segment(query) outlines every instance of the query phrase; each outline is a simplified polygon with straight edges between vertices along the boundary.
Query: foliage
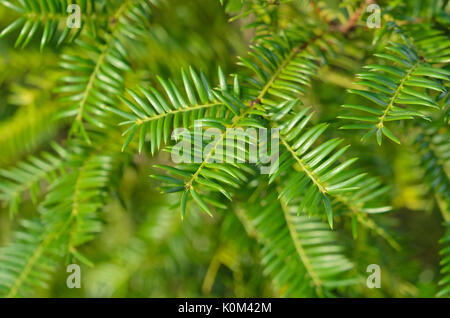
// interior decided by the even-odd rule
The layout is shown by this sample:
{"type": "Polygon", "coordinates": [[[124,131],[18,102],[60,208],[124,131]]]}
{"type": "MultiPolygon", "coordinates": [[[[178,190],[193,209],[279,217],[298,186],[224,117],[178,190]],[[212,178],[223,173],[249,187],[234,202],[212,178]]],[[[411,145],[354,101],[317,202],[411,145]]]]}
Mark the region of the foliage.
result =
{"type": "Polygon", "coordinates": [[[0,212],[0,295],[8,297],[49,296],[174,296],[371,297],[449,296],[448,224],[450,220],[449,143],[449,115],[450,41],[448,29],[448,0],[378,2],[381,8],[381,29],[368,29],[366,7],[376,1],[230,0],[163,0],[90,1],[44,0],[3,0],[1,31],[0,122],[1,171],[0,198],[4,207],[0,212]],[[264,160],[251,161],[249,149],[265,146],[268,150],[276,138],[279,142],[276,164],[263,175],[264,160]],[[65,287],[66,265],[74,263],[83,266],[83,288],[71,291],[65,287]],[[365,283],[367,265],[380,264],[383,274],[381,289],[370,290],[365,283]],[[230,128],[241,130],[275,129],[266,145],[246,135],[232,135],[230,128]],[[192,150],[189,163],[173,163],[169,156],[181,142],[192,150]],[[80,6],[80,28],[70,28],[67,24],[71,3],[80,6]],[[198,143],[195,135],[199,124],[216,132],[215,137],[198,143]],[[220,149],[224,143],[233,150],[226,161],[220,149]],[[434,249],[441,234],[441,252],[434,249]]]}

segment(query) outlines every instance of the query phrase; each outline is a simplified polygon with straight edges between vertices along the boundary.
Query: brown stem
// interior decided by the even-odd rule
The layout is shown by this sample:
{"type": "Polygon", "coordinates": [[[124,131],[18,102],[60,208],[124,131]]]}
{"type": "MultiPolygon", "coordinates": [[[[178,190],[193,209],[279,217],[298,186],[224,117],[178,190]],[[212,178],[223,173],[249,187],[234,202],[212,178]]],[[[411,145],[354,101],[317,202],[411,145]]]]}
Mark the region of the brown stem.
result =
{"type": "Polygon", "coordinates": [[[366,0],[354,13],[350,18],[346,25],[342,26],[341,25],[340,32],[345,35],[354,27],[361,15],[365,9],[367,5],[376,3],[375,2],[375,0],[366,0]]]}

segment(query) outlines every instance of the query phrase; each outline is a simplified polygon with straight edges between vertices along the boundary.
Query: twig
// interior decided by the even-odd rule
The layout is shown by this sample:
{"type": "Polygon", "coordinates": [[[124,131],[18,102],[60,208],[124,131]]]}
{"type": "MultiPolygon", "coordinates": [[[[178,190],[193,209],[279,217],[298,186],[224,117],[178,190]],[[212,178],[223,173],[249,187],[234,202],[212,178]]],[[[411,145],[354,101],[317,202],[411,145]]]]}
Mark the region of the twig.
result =
{"type": "Polygon", "coordinates": [[[361,15],[366,8],[367,5],[376,3],[375,2],[375,0],[366,0],[354,13],[347,22],[348,23],[340,28],[340,32],[345,35],[353,28],[359,19],[361,15]]]}

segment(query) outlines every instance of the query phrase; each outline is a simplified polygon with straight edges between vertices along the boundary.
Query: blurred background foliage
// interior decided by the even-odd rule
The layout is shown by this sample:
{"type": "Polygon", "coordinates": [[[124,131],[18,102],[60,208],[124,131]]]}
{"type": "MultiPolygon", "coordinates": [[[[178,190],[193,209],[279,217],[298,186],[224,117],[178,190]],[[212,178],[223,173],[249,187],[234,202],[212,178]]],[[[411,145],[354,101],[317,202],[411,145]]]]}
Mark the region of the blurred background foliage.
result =
{"type": "MultiPolygon", "coordinates": [[[[161,153],[153,158],[147,155],[134,155],[123,169],[116,191],[102,210],[104,227],[98,239],[80,249],[96,266],[82,266],[82,289],[67,289],[64,263],[52,279],[49,288],[37,291],[37,297],[278,297],[260,262],[260,246],[251,236],[247,236],[244,226],[233,212],[226,211],[211,218],[202,213],[191,213],[182,221],[174,206],[179,202],[176,195],[161,195],[157,187],[158,182],[148,177],[155,162],[169,162],[168,153],[161,153]]],[[[389,193],[394,207],[393,213],[372,216],[381,228],[386,228],[396,243],[391,244],[365,227],[359,227],[357,240],[351,237],[351,223],[337,219],[336,231],[349,256],[356,264],[358,273],[364,273],[368,264],[379,264],[382,269],[382,289],[368,289],[364,283],[344,290],[341,295],[372,297],[434,297],[439,279],[439,240],[444,234],[441,213],[425,182],[423,170],[419,168],[420,157],[413,142],[416,136],[413,128],[411,133],[403,134],[402,147],[387,142],[381,147],[372,142],[359,142],[360,136],[346,131],[337,132],[352,143],[351,154],[359,157],[361,165],[392,187],[389,193]]],[[[127,74],[126,87],[133,87],[137,84],[157,84],[156,76],[178,79],[180,68],[192,66],[203,71],[212,79],[219,64],[226,74],[236,71],[236,56],[244,56],[255,31],[242,28],[254,18],[251,14],[229,22],[229,18],[243,11],[240,1],[224,1],[225,10],[218,0],[167,0],[160,3],[152,21],[145,42],[130,46],[128,52],[134,71],[127,74]]],[[[56,91],[59,77],[59,55],[72,47],[59,48],[46,47],[41,54],[37,38],[24,49],[14,49],[15,34],[0,39],[0,168],[8,168],[29,155],[48,149],[50,141],[63,141],[68,131],[70,122],[54,119],[60,108],[56,91]]],[[[371,63],[377,47],[371,44],[376,31],[360,24],[348,37],[342,52],[324,66],[304,98],[304,105],[313,105],[320,119],[331,123],[330,134],[336,134],[339,124],[336,118],[341,112],[340,104],[352,102],[345,89],[353,87],[354,78],[364,65],[371,63]]],[[[269,10],[266,19],[275,27],[289,19],[308,19],[315,14],[308,1],[295,1],[296,9],[289,4],[281,6],[276,14],[269,10]]],[[[345,23],[361,1],[346,0],[342,1],[326,1],[322,14],[337,23],[345,23]]],[[[0,245],[4,246],[12,240],[11,232],[19,226],[17,218],[10,218],[7,206],[0,209],[0,245]]],[[[406,10],[400,11],[406,20],[423,17],[434,1],[405,1],[406,10]]],[[[4,28],[17,18],[9,9],[0,6],[0,30],[4,28]]],[[[387,16],[397,14],[399,1],[378,1],[387,16]]],[[[36,213],[34,205],[25,199],[20,209],[20,218],[32,217],[36,213]]],[[[235,204],[236,209],[246,209],[245,200],[235,204]]]]}

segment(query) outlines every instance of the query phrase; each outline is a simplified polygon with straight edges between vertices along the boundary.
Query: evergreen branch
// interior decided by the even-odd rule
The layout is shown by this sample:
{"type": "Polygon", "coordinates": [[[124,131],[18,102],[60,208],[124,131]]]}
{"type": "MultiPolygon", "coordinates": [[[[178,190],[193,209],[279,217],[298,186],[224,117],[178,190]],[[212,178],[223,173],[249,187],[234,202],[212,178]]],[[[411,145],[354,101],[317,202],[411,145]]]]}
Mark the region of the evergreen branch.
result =
{"type": "MultiPolygon", "coordinates": [[[[20,290],[30,276],[32,272],[32,270],[36,267],[38,262],[44,257],[44,253],[48,252],[49,246],[53,243],[59,238],[63,231],[51,231],[44,234],[43,238],[42,238],[29,256],[24,267],[20,272],[19,276],[14,280],[7,294],[6,293],[6,298],[13,298],[17,296],[20,290]]],[[[29,242],[25,241],[26,246],[32,245],[29,242]]],[[[64,229],[67,224],[61,227],[64,229]]]]}
{"type": "Polygon", "coordinates": [[[370,115],[345,115],[338,118],[360,122],[356,124],[343,125],[340,129],[360,129],[369,130],[363,137],[363,139],[375,133],[378,144],[381,145],[383,135],[395,142],[400,143],[395,134],[386,126],[386,122],[408,120],[418,117],[429,120],[427,113],[430,109],[440,110],[438,103],[429,92],[433,91],[442,93],[446,90],[441,81],[449,80],[450,72],[443,69],[434,68],[429,65],[409,46],[397,43],[393,43],[386,48],[386,52],[380,53],[375,55],[389,62],[394,62],[394,65],[369,65],[365,66],[372,72],[362,73],[357,76],[363,80],[356,83],[367,88],[367,90],[349,89],[350,93],[361,96],[377,105],[378,107],[363,105],[345,104],[344,108],[358,111],[370,115]],[[400,107],[404,105],[409,107],[400,107]]]}
{"type": "Polygon", "coordinates": [[[280,200],[281,209],[283,212],[287,226],[288,226],[290,236],[293,242],[299,257],[305,267],[315,286],[320,292],[320,287],[321,289],[322,282],[312,266],[307,254],[306,253],[301,241],[297,235],[297,232],[294,224],[293,217],[289,211],[285,200],[280,200]]]}
{"type": "Polygon", "coordinates": [[[449,145],[448,141],[449,137],[448,127],[444,124],[425,127],[423,127],[416,139],[415,144],[421,159],[419,165],[423,169],[425,182],[426,182],[435,195],[444,220],[447,223],[450,219],[450,158],[449,145]]]}
{"type": "Polygon", "coordinates": [[[47,275],[36,274],[40,267],[44,268],[46,273],[50,268],[47,264],[51,263],[55,266],[52,260],[56,255],[64,254],[73,256],[83,263],[90,262],[76,250],[76,247],[89,241],[93,238],[93,234],[99,231],[99,222],[96,214],[103,204],[105,188],[109,185],[113,167],[113,161],[111,157],[94,152],[73,162],[71,167],[75,171],[56,180],[50,185],[50,190],[45,199],[39,206],[43,221],[33,225],[27,224],[35,231],[28,236],[19,235],[16,242],[7,247],[0,252],[0,263],[2,268],[10,268],[10,264],[21,264],[20,270],[6,271],[4,278],[0,277],[0,288],[6,288],[6,297],[15,297],[24,293],[29,293],[31,289],[46,283],[47,275]]]}
{"type": "Polygon", "coordinates": [[[441,269],[441,273],[442,277],[438,284],[441,286],[439,291],[436,295],[436,297],[450,297],[450,225],[448,222],[446,225],[446,231],[443,238],[440,241],[442,248],[439,253],[442,259],[440,263],[441,269]]]}
{"type": "Polygon", "coordinates": [[[32,201],[36,203],[41,181],[46,179],[51,180],[55,179],[58,175],[58,171],[62,172],[70,154],[65,149],[53,142],[52,147],[58,155],[54,155],[47,152],[42,153],[40,158],[32,156],[25,162],[18,163],[18,166],[7,170],[1,170],[0,175],[4,178],[0,183],[0,199],[8,204],[10,208],[10,216],[14,215],[17,211],[22,197],[25,192],[29,190],[32,201]]]}
{"type": "Polygon", "coordinates": [[[148,0],[127,0],[115,11],[110,20],[110,26],[106,32],[101,38],[102,44],[99,48],[88,41],[76,40],[77,45],[83,49],[85,56],[67,54],[62,56],[63,60],[61,66],[71,72],[77,71],[77,75],[64,77],[63,81],[67,84],[57,91],[68,94],[62,99],[75,104],[63,112],[60,116],[76,116],[69,135],[80,132],[89,144],[90,139],[84,126],[85,122],[99,128],[105,128],[108,123],[106,109],[116,104],[115,98],[107,96],[112,93],[116,95],[121,94],[124,83],[124,72],[131,71],[126,50],[124,48],[124,39],[135,39],[143,34],[143,30],[147,24],[148,17],[152,11],[148,0]]]}
{"type": "MultiPolygon", "coordinates": [[[[82,96],[79,106],[79,110],[75,120],[81,122],[83,117],[83,111],[88,98],[90,93],[99,74],[101,66],[102,66],[109,51],[112,45],[116,39],[118,30],[120,31],[119,24],[115,22],[112,27],[110,31],[106,36],[104,40],[105,43],[100,51],[95,63],[95,65],[82,96]]],[[[117,10],[110,21],[116,21],[123,15],[125,10],[129,5],[136,0],[125,0],[122,4],[117,10]]]]}
{"type": "MultiPolygon", "coordinates": [[[[109,108],[110,111],[115,113],[126,120],[120,125],[130,125],[123,135],[128,135],[122,149],[125,149],[139,130],[139,153],[143,150],[146,141],[147,133],[151,132],[151,137],[150,141],[152,154],[161,147],[162,142],[167,143],[172,132],[180,125],[179,121],[182,120],[182,127],[186,129],[190,128],[194,123],[193,121],[200,115],[205,118],[219,118],[222,116],[227,117],[227,108],[223,102],[214,94],[203,72],[197,73],[194,69],[190,68],[190,80],[183,69],[181,72],[187,98],[179,91],[172,80],[167,81],[161,78],[159,80],[166,96],[168,96],[169,100],[164,99],[160,93],[156,88],[152,87],[145,88],[139,87],[141,95],[131,90],[128,90],[128,95],[132,96],[133,102],[122,96],[121,98],[124,103],[131,112],[129,113],[113,108],[109,108]]],[[[219,80],[226,86],[224,75],[219,67],[219,80]]]]}
{"type": "Polygon", "coordinates": [[[392,96],[389,101],[388,106],[387,104],[386,108],[381,117],[379,117],[379,122],[376,124],[377,128],[382,129],[384,126],[384,122],[386,119],[394,104],[394,103],[401,92],[405,83],[409,78],[414,71],[418,66],[418,62],[417,62],[411,66],[400,81],[392,96]]]}
{"type": "MultiPolygon", "coordinates": [[[[386,230],[381,227],[373,220],[367,216],[366,212],[364,212],[364,206],[359,204],[355,204],[351,197],[350,198],[340,195],[336,195],[332,197],[339,202],[345,205],[351,212],[350,216],[356,218],[357,222],[368,228],[378,235],[386,240],[395,250],[399,251],[401,250],[401,246],[386,230]]],[[[391,207],[382,208],[370,209],[371,210],[376,210],[384,212],[388,210],[391,207]]]]}
{"type": "Polygon", "coordinates": [[[96,4],[90,5],[86,5],[86,1],[72,1],[72,3],[78,5],[80,9],[80,24],[79,28],[70,28],[65,24],[69,17],[66,11],[69,5],[68,1],[49,0],[45,2],[40,1],[38,2],[3,0],[1,4],[19,13],[20,17],[4,29],[0,34],[0,38],[20,29],[19,35],[14,46],[24,48],[29,44],[34,37],[36,37],[40,29],[42,29],[42,34],[40,42],[40,47],[42,51],[48,44],[54,43],[58,46],[65,42],[70,42],[78,37],[86,26],[91,29],[91,32],[95,34],[99,28],[105,25],[106,20],[104,16],[100,14],[96,4]]]}
{"type": "Polygon", "coordinates": [[[341,254],[342,250],[339,245],[335,244],[335,238],[333,234],[321,221],[314,217],[298,216],[288,206],[284,200],[276,200],[276,196],[267,189],[266,197],[262,200],[252,201],[253,208],[244,210],[236,208],[236,214],[246,229],[248,234],[253,235],[262,246],[262,262],[265,268],[265,273],[270,275],[278,291],[285,297],[310,297],[314,295],[331,295],[334,288],[353,284],[357,281],[351,278],[345,279],[345,274],[354,266],[341,254]]]}
{"type": "Polygon", "coordinates": [[[341,26],[339,30],[344,35],[348,33],[355,25],[365,10],[367,6],[367,5],[376,3],[376,1],[374,0],[365,0],[361,5],[353,14],[350,18],[345,25],[341,26]]]}
{"type": "Polygon", "coordinates": [[[296,162],[302,171],[304,171],[307,175],[317,187],[319,191],[325,194],[327,191],[326,186],[322,184],[322,183],[319,178],[315,175],[314,174],[312,170],[305,164],[304,163],[301,158],[297,155],[295,151],[289,144],[284,137],[280,137],[280,140],[292,156],[296,161],[296,162]]]}
{"type": "MultiPolygon", "coordinates": [[[[205,156],[203,160],[200,165],[189,180],[186,182],[185,186],[186,190],[190,190],[193,186],[200,174],[202,170],[207,164],[217,150],[217,148],[225,139],[229,130],[225,130],[220,136],[217,141],[211,149],[205,156]]],[[[254,105],[250,106],[238,116],[233,118],[233,124],[229,128],[232,129],[237,128],[241,123],[241,121],[249,116],[254,108],[256,104],[252,104],[254,105]]]]}
{"type": "MultiPolygon", "coordinates": [[[[229,129],[233,129],[240,126],[242,121],[248,118],[260,104],[265,102],[264,98],[269,93],[279,95],[276,90],[270,91],[272,89],[288,66],[292,63],[299,53],[302,52],[312,43],[321,36],[315,36],[307,42],[302,41],[299,45],[292,48],[288,51],[285,47],[281,49],[274,47],[273,48],[283,59],[276,59],[260,47],[255,49],[255,55],[259,50],[263,56],[262,58],[277,66],[275,70],[272,69],[271,75],[267,77],[263,71],[254,63],[241,57],[241,65],[248,67],[255,72],[261,79],[265,81],[264,85],[260,84],[261,88],[254,99],[252,100],[246,105],[238,101],[233,104],[227,102],[226,97],[216,94],[216,96],[232,109],[241,108],[241,113],[232,118],[232,124],[229,129]]],[[[218,146],[222,144],[226,137],[229,130],[225,130],[219,137],[212,148],[206,155],[198,168],[185,184],[186,194],[188,191],[195,192],[193,185],[202,171],[206,166],[212,156],[214,156],[218,146]]]]}

